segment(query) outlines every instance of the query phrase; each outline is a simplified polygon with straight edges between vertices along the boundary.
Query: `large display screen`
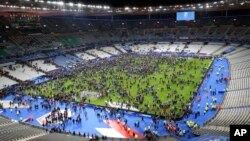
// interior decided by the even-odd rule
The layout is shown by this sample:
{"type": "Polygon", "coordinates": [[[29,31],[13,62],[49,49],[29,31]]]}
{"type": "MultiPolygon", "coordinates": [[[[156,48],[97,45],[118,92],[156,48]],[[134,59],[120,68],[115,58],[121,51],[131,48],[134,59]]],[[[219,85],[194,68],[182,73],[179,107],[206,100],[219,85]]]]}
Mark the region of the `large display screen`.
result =
{"type": "Polygon", "coordinates": [[[176,20],[179,21],[186,21],[195,20],[195,12],[194,11],[190,11],[188,12],[177,12],[176,15],[176,20]]]}

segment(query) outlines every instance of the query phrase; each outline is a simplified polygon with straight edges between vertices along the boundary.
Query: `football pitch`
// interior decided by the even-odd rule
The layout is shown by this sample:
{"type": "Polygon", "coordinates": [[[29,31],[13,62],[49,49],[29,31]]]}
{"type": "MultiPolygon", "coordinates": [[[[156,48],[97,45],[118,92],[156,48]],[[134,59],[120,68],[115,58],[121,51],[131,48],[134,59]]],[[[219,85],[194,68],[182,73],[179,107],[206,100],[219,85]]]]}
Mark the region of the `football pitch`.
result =
{"type": "Polygon", "coordinates": [[[213,59],[203,59],[187,57],[186,58],[178,57],[170,57],[147,55],[141,55],[131,54],[129,55],[122,55],[111,61],[106,61],[97,64],[93,67],[86,67],[70,76],[65,77],[61,77],[42,84],[37,85],[23,90],[24,93],[30,95],[39,95],[59,100],[64,100],[80,102],[103,106],[107,106],[112,107],[107,102],[130,105],[142,112],[164,116],[169,116],[175,118],[182,116],[189,103],[194,92],[201,80],[203,75],[206,73],[213,59]],[[86,94],[85,92],[89,92],[91,94],[86,94]],[[90,95],[95,92],[97,94],[90,95]]]}

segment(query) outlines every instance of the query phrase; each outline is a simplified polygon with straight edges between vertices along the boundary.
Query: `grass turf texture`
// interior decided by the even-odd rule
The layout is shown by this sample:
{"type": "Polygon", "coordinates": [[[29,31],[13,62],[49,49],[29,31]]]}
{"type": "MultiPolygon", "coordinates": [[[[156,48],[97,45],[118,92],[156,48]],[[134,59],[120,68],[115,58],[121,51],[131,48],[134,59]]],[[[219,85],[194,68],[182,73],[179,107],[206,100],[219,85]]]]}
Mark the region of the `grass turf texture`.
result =
{"type": "Polygon", "coordinates": [[[165,115],[161,105],[165,104],[169,105],[167,115],[176,118],[181,116],[190,101],[194,91],[204,75],[212,61],[212,59],[185,58],[186,59],[181,58],[155,57],[144,55],[130,58],[125,56],[124,58],[115,63],[101,66],[97,69],[86,69],[73,75],[72,76],[55,80],[24,90],[24,93],[31,95],[36,94],[48,97],[59,98],[74,100],[78,102],[89,102],[96,105],[106,106],[105,101],[110,101],[122,103],[128,103],[142,111],[150,114],[165,115]],[[80,95],[81,91],[92,91],[101,93],[104,96],[97,98],[91,97],[83,101],[80,95]]]}

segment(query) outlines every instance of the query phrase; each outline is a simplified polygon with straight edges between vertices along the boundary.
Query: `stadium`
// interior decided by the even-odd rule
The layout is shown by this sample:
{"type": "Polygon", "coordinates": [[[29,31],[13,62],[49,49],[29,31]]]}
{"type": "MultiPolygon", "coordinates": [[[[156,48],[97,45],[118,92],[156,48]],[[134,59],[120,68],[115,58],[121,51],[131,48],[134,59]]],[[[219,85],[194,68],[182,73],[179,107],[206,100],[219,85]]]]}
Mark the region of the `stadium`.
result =
{"type": "Polygon", "coordinates": [[[198,141],[219,140],[226,141],[230,140],[231,130],[231,125],[250,125],[250,0],[188,0],[164,1],[160,0],[148,1],[116,0],[0,0],[0,141],[131,141],[198,141]]]}

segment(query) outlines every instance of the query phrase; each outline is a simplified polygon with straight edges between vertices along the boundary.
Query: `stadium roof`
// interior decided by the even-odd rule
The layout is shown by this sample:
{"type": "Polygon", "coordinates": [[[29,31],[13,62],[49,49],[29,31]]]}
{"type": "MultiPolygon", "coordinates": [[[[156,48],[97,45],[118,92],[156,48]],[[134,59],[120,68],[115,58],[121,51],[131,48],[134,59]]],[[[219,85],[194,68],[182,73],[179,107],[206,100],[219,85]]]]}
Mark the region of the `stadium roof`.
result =
{"type": "Polygon", "coordinates": [[[222,0],[212,0],[214,1],[208,0],[64,0],[64,2],[72,2],[77,3],[79,2],[87,4],[102,5],[108,5],[112,7],[122,7],[129,6],[133,7],[134,6],[138,7],[151,6],[166,6],[180,4],[194,4],[198,3],[213,2],[218,2],[222,0]]]}
{"type": "Polygon", "coordinates": [[[106,15],[131,14],[144,14],[165,13],[169,13],[179,11],[216,11],[240,9],[250,9],[250,1],[248,0],[195,0],[0,0],[0,16],[12,12],[35,13],[41,15],[89,15],[93,16],[106,15]]]}

